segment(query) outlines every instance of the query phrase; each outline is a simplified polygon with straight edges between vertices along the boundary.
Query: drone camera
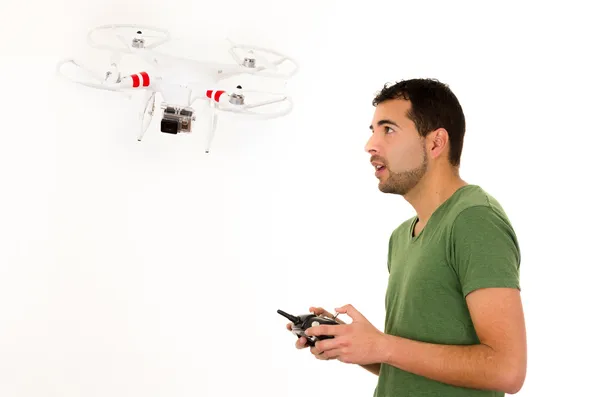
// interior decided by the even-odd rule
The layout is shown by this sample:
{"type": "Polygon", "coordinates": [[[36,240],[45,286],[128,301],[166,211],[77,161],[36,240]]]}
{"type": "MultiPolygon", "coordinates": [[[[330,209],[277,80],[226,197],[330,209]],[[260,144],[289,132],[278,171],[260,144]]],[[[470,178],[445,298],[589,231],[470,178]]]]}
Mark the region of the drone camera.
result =
{"type": "Polygon", "coordinates": [[[167,118],[163,118],[161,121],[161,131],[165,133],[176,134],[179,132],[179,122],[176,120],[167,118]]]}
{"type": "Polygon", "coordinates": [[[167,104],[162,104],[163,113],[163,117],[161,121],[161,132],[172,134],[177,134],[181,132],[187,133],[191,133],[192,122],[195,118],[194,110],[189,107],[183,107],[167,104]]]}

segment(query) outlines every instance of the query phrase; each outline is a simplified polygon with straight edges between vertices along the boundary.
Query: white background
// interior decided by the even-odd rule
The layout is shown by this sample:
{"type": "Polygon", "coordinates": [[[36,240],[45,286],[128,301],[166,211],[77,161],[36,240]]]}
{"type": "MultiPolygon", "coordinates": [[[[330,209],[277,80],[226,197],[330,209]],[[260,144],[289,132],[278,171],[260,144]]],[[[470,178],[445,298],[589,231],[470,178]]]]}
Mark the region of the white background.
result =
{"type": "MultiPolygon", "coordinates": [[[[372,395],[377,377],[356,366],[315,360],[308,351],[298,352],[277,308],[298,314],[315,305],[332,309],[351,302],[379,328],[383,327],[388,237],[392,230],[414,212],[401,197],[381,194],[364,149],[373,111],[371,99],[384,83],[412,77],[435,77],[449,84],[461,101],[468,120],[461,175],[469,182],[478,184],[502,201],[522,242],[522,282],[529,346],[528,378],[519,396],[589,396],[597,392],[598,282],[598,128],[598,34],[593,2],[369,2],[357,7],[342,1],[116,1],[34,0],[2,3],[0,17],[2,140],[0,144],[0,397],[241,396],[372,395]],[[302,70],[287,87],[297,105],[289,117],[265,122],[222,121],[209,156],[204,154],[205,131],[200,120],[193,134],[174,136],[158,132],[158,117],[142,142],[136,141],[138,103],[113,94],[74,86],[54,77],[55,64],[64,57],[108,60],[85,46],[88,29],[106,23],[152,24],[170,30],[174,36],[228,50],[223,38],[277,49],[298,59],[302,70]]],[[[183,56],[211,60],[212,52],[191,43],[183,56]]]]}

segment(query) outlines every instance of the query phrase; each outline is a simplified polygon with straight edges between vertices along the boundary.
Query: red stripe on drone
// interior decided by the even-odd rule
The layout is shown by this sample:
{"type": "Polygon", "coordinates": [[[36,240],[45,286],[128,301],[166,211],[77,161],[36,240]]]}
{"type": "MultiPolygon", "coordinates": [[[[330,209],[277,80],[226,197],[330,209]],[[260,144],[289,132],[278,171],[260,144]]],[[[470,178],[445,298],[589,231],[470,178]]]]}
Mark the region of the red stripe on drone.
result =
{"type": "Polygon", "coordinates": [[[219,102],[221,95],[225,93],[225,91],[221,90],[215,91],[213,96],[213,90],[207,90],[206,95],[207,97],[216,101],[217,102],[219,102]]]}
{"type": "Polygon", "coordinates": [[[132,86],[135,88],[139,87],[140,85],[140,79],[138,75],[137,74],[133,74],[129,76],[132,78],[133,82],[132,86]]]}
{"type": "Polygon", "coordinates": [[[150,79],[148,73],[146,72],[141,72],[140,74],[142,77],[143,81],[143,85],[144,87],[148,87],[150,83],[150,79]]]}

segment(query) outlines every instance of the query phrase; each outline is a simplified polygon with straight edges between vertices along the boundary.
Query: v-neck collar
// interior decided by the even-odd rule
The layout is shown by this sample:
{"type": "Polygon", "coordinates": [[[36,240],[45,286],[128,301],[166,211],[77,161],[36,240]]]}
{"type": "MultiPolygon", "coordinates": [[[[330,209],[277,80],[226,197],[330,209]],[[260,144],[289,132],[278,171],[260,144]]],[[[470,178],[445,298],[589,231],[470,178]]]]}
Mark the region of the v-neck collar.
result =
{"type": "Polygon", "coordinates": [[[458,194],[465,189],[471,187],[476,186],[471,184],[467,184],[460,187],[450,196],[436,208],[430,217],[428,221],[418,234],[415,237],[414,232],[415,228],[418,221],[419,220],[418,215],[415,215],[413,219],[409,228],[408,237],[410,243],[413,243],[419,240],[426,231],[430,225],[432,221],[440,212],[443,208],[447,206],[450,201],[458,194]]]}

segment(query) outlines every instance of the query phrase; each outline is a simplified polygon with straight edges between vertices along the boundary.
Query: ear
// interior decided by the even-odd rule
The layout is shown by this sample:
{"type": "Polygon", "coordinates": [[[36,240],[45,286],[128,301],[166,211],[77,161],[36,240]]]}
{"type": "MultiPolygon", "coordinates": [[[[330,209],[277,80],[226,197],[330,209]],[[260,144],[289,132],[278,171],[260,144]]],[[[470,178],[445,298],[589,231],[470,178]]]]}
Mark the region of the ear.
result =
{"type": "Polygon", "coordinates": [[[428,137],[428,147],[431,158],[436,159],[440,157],[443,154],[448,151],[449,145],[449,136],[447,131],[443,128],[440,128],[433,131],[431,131],[428,137]]]}

